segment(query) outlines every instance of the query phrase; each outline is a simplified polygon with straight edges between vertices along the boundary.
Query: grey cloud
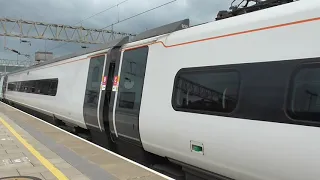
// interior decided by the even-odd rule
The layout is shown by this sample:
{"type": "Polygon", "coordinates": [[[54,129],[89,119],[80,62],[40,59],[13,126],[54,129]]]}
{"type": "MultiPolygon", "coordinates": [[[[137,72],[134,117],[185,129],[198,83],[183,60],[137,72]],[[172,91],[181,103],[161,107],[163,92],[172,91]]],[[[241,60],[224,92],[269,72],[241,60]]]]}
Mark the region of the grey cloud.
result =
{"type": "MultiPolygon", "coordinates": [[[[93,14],[99,12],[124,0],[66,0],[10,0],[10,1],[0,1],[0,17],[21,18],[26,20],[41,21],[51,23],[68,24],[72,25],[93,14]]],[[[179,0],[169,5],[160,8],[129,20],[115,25],[113,30],[123,32],[136,33],[172,22],[187,18],[190,18],[192,24],[196,24],[214,20],[218,11],[224,9],[228,9],[230,5],[231,0],[179,0]]],[[[117,7],[98,15],[81,23],[84,27],[101,28],[146,10],[170,1],[171,0],[154,0],[150,1],[140,0],[130,0],[117,7]]],[[[18,38],[7,38],[8,45],[12,48],[16,49],[25,53],[34,54],[35,51],[41,50],[45,50],[45,40],[29,40],[33,43],[31,47],[20,43],[18,38]]],[[[70,43],[53,50],[55,56],[61,55],[80,50],[81,48],[79,44],[70,43]]],[[[17,59],[17,55],[9,52],[4,52],[3,45],[4,38],[0,36],[0,58],[17,59]]],[[[46,41],[46,47],[49,49],[63,43],[63,42],[46,41]]],[[[27,59],[24,57],[19,57],[19,59],[27,59]]]]}

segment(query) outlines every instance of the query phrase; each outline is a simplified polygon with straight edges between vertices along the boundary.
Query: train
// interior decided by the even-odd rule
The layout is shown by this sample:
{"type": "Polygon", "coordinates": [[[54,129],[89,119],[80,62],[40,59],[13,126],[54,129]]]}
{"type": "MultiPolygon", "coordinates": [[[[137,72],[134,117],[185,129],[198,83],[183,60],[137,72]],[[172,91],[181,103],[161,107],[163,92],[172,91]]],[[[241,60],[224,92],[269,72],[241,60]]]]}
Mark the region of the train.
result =
{"type": "Polygon", "coordinates": [[[320,136],[320,51],[318,45],[320,25],[320,3],[316,0],[299,0],[247,13],[243,13],[198,25],[191,26],[189,18],[143,32],[132,38],[126,37],[114,40],[98,47],[64,56],[6,74],[1,77],[1,100],[11,105],[23,107],[47,116],[54,124],[67,127],[76,133],[89,134],[93,142],[178,179],[195,180],[235,179],[240,180],[318,180],[320,176],[320,144],[318,140],[320,136]]]}

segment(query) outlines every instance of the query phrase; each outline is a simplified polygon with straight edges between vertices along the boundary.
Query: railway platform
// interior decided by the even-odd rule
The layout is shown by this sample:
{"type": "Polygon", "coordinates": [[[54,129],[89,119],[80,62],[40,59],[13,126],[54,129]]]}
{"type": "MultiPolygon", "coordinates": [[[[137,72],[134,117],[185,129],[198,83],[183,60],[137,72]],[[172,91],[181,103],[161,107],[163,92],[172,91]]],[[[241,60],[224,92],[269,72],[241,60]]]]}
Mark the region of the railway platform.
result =
{"type": "Polygon", "coordinates": [[[85,180],[89,179],[96,180],[159,180],[172,179],[168,177],[123,157],[76,136],[68,132],[54,126],[44,121],[5,104],[0,103],[0,180],[6,179],[43,180],[61,179],[80,180],[85,180]]]}

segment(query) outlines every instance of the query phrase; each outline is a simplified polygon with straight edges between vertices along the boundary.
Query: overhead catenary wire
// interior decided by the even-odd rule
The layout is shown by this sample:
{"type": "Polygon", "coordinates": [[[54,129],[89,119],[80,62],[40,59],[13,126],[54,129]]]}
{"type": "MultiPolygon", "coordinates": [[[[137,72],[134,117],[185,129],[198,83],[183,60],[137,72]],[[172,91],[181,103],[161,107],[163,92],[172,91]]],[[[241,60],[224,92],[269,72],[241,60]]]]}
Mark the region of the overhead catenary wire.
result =
{"type": "Polygon", "coordinates": [[[172,0],[172,1],[162,4],[153,8],[149,9],[145,11],[129,17],[115,23],[109,25],[101,29],[104,29],[114,25],[125,21],[133,18],[140,15],[148,12],[159,8],[165,6],[174,2],[178,0],[172,0]]]}
{"type": "MultiPolygon", "coordinates": [[[[119,21],[115,23],[113,23],[109,25],[102,28],[101,28],[102,30],[114,25],[118,24],[133,18],[146,13],[151,11],[162,7],[170,4],[178,0],[173,0],[168,2],[157,6],[142,12],[129,17],[119,21]]],[[[58,46],[51,49],[49,50],[51,50],[61,47],[63,45],[65,44],[63,44],[59,46],[58,44],[58,46]]],[[[68,43],[64,43],[66,44],[68,43]]]]}
{"type": "Polygon", "coordinates": [[[75,24],[73,25],[76,25],[80,23],[93,17],[107,11],[120,5],[130,0],[125,0],[123,1],[122,1],[119,3],[104,10],[90,16],[86,18],[81,20],[75,24]]]}
{"type": "MultiPolygon", "coordinates": [[[[118,3],[117,4],[110,7],[101,11],[90,16],[81,20],[78,22],[72,25],[76,25],[95,16],[96,16],[113,8],[117,7],[122,4],[130,0],[125,0],[123,1],[122,1],[118,3]]],[[[68,44],[68,42],[62,44],[60,44],[46,51],[50,51],[52,50],[60,47],[66,44],[68,44]]]]}

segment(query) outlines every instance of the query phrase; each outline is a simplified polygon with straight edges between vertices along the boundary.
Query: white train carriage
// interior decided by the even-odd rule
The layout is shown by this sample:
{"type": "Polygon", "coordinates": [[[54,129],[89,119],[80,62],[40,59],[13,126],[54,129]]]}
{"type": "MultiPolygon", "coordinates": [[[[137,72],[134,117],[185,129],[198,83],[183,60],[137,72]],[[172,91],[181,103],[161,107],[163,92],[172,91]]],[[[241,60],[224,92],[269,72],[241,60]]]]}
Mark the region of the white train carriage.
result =
{"type": "Polygon", "coordinates": [[[296,2],[186,29],[169,35],[148,46],[149,52],[141,105],[139,122],[140,133],[144,149],[155,154],[168,157],[174,162],[184,165],[191,169],[198,168],[234,179],[248,180],[253,179],[296,179],[319,179],[320,173],[316,167],[320,167],[320,144],[317,139],[320,138],[319,122],[320,110],[319,104],[320,80],[320,51],[317,45],[320,39],[318,35],[320,27],[320,1],[302,0],[296,2]]]}
{"type": "Polygon", "coordinates": [[[65,56],[27,68],[16,71],[8,74],[8,87],[5,95],[8,101],[19,104],[53,117],[62,121],[70,126],[80,127],[85,129],[89,126],[100,131],[103,128],[98,120],[99,115],[91,109],[98,109],[98,103],[101,97],[99,95],[101,91],[100,84],[102,77],[107,52],[116,46],[122,45],[120,44],[127,41],[128,37],[111,42],[101,47],[86,51],[65,56]]]}
{"type": "Polygon", "coordinates": [[[320,78],[320,52],[317,46],[320,23],[320,3],[316,0],[302,0],[214,22],[187,28],[189,21],[185,20],[142,33],[129,42],[127,38],[115,41],[99,49],[63,58],[13,73],[8,75],[8,87],[5,95],[6,99],[48,114],[71,125],[89,129],[94,141],[104,146],[127,156],[159,163],[154,157],[164,157],[181,166],[186,174],[186,179],[237,179],[241,180],[266,179],[297,180],[303,179],[314,180],[319,179],[320,173],[317,169],[320,165],[320,145],[317,140],[320,136],[319,106],[320,78]],[[47,84],[51,89],[41,89],[41,83],[47,84]]]}

